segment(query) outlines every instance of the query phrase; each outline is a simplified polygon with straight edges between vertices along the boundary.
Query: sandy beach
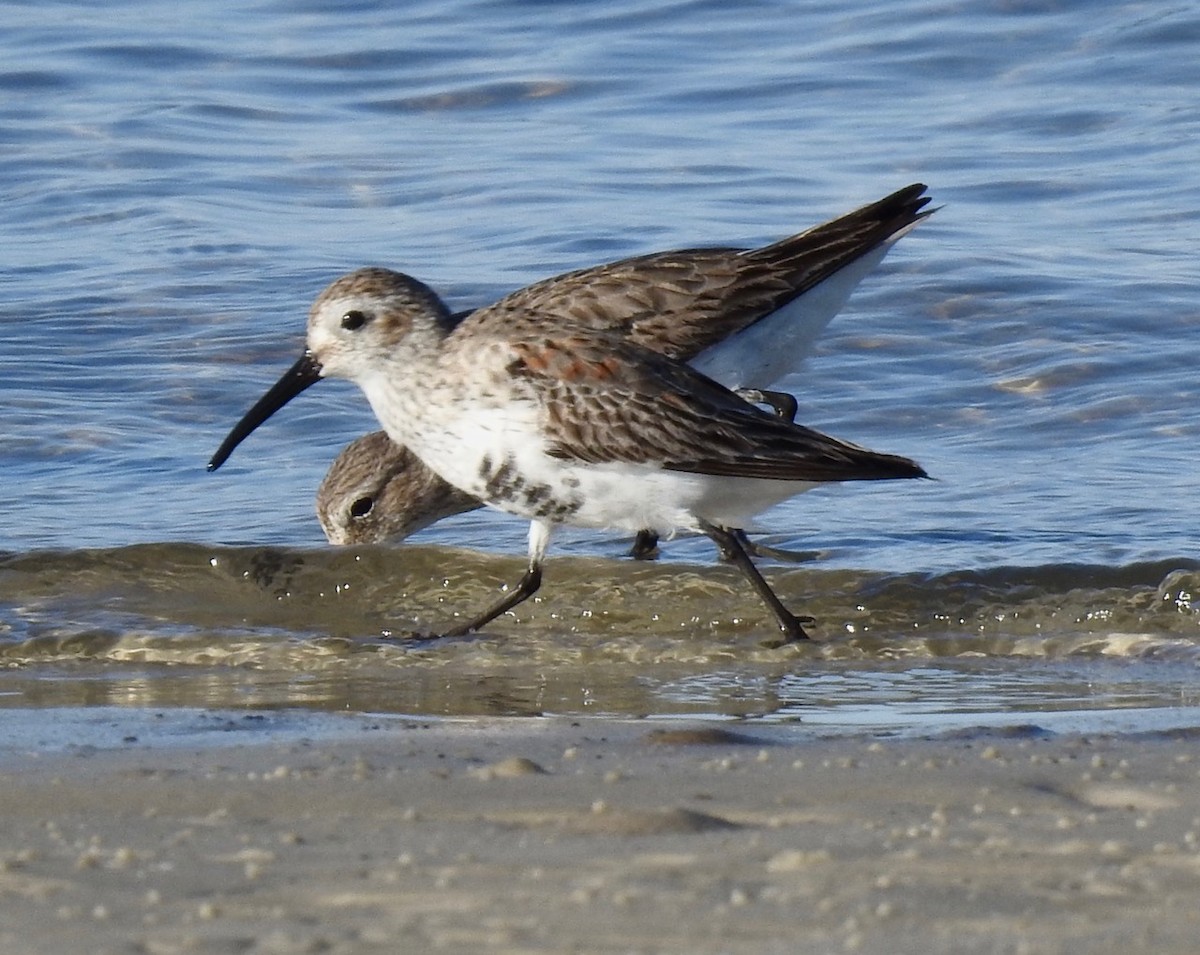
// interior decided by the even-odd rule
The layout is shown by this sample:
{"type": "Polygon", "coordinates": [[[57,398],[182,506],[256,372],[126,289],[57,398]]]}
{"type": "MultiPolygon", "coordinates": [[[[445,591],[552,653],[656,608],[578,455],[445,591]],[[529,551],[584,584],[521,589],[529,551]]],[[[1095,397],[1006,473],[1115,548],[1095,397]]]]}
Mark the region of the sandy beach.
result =
{"type": "Polygon", "coordinates": [[[144,713],[131,723],[107,709],[99,743],[40,746],[23,740],[3,755],[0,950],[16,953],[472,952],[1195,952],[1200,934],[1200,768],[1194,731],[1090,736],[1052,734],[1034,727],[958,732],[934,739],[829,738],[795,726],[648,720],[522,719],[424,722],[346,717],[319,731],[274,729],[271,715],[144,713]]]}

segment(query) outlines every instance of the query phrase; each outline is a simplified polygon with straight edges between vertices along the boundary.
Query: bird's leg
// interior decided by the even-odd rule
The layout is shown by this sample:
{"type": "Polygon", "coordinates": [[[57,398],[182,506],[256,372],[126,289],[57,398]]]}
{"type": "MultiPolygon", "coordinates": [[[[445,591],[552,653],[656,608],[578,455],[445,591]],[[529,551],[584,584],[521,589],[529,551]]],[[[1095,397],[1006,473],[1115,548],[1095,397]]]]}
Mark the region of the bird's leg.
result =
{"type": "Polygon", "coordinates": [[[736,536],[749,556],[757,558],[762,558],[792,563],[801,563],[813,561],[820,557],[820,551],[794,551],[770,546],[752,541],[742,529],[732,531],[736,536]]]}
{"type": "MultiPolygon", "coordinates": [[[[770,406],[777,416],[785,420],[794,422],[798,409],[798,402],[792,395],[784,392],[760,389],[739,389],[736,393],[745,400],[757,404],[764,404],[770,406]]],[[[743,530],[736,529],[731,532],[736,536],[744,551],[751,556],[797,563],[810,561],[818,555],[813,552],[797,552],[756,544],[749,539],[743,530]]],[[[722,559],[727,562],[736,562],[733,554],[721,548],[722,559]]]]}
{"type": "MultiPolygon", "coordinates": [[[[820,556],[819,552],[813,551],[802,552],[785,550],[756,543],[750,539],[744,530],[738,529],[732,529],[727,532],[734,536],[744,552],[749,556],[794,563],[801,563],[815,560],[820,556]]],[[[721,561],[728,563],[736,563],[736,554],[717,541],[721,561]]]]}
{"type": "Polygon", "coordinates": [[[658,557],[658,536],[655,532],[648,530],[642,530],[637,533],[629,554],[635,560],[652,560],[658,557]]]}
{"type": "MultiPolygon", "coordinates": [[[[756,404],[764,404],[770,406],[777,416],[789,421],[794,421],[798,408],[798,402],[792,395],[783,392],[759,389],[739,389],[735,392],[744,400],[756,404]]],[[[810,553],[781,550],[757,545],[751,542],[743,530],[734,530],[743,549],[753,556],[762,556],[783,561],[803,562],[814,558],[810,553]]],[[[657,558],[658,537],[653,531],[643,530],[637,534],[629,555],[636,560],[648,560],[657,558]]],[[[719,544],[722,560],[734,563],[734,556],[719,544]]]]}
{"type": "Polygon", "coordinates": [[[737,389],[735,393],[744,400],[754,404],[764,404],[770,406],[778,417],[793,423],[798,410],[798,402],[792,395],[784,392],[760,389],[737,389]]]}
{"type": "Polygon", "coordinates": [[[497,617],[523,602],[537,592],[542,582],[542,567],[554,525],[540,520],[532,520],[529,533],[529,562],[527,571],[513,588],[489,608],[467,623],[446,632],[444,636],[460,636],[477,631],[497,617]]]}
{"type": "Polygon", "coordinates": [[[443,635],[449,637],[458,637],[477,631],[496,618],[529,598],[539,589],[542,578],[541,562],[531,562],[527,570],[518,583],[489,608],[466,623],[445,631],[443,635]]]}
{"type": "Polygon", "coordinates": [[[808,636],[801,624],[814,622],[812,617],[798,617],[790,612],[782,603],[759,572],[738,539],[737,532],[701,521],[701,528],[713,541],[721,552],[747,577],[759,595],[771,610],[783,635],[783,643],[809,640],[808,636]]]}

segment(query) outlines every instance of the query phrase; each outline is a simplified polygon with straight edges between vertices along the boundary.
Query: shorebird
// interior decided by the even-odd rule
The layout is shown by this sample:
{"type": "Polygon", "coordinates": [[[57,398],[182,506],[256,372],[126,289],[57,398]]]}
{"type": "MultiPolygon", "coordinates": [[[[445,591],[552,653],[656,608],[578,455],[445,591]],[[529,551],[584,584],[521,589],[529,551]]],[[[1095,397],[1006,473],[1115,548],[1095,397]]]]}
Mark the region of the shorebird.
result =
{"type": "MultiPolygon", "coordinates": [[[[733,560],[772,611],[785,641],[807,639],[801,620],[780,602],[734,535],[763,510],[822,482],[926,478],[923,468],[907,458],[869,451],[768,413],[683,362],[667,348],[662,354],[592,318],[593,285],[539,299],[536,285],[471,314],[458,324],[438,295],[413,277],[382,268],[363,268],[335,280],[310,309],[305,353],[234,427],[208,465],[215,471],[246,436],[295,396],[324,377],[342,377],[358,383],[390,438],[409,448],[443,480],[474,498],[530,520],[528,568],[518,584],[490,607],[445,633],[453,636],[475,631],[537,592],[552,531],[559,524],[669,534],[681,529],[705,533],[733,560]]],[[[746,299],[774,296],[775,309],[795,296],[768,268],[769,278],[708,319],[732,321],[746,299]]],[[[670,280],[629,290],[646,301],[645,322],[652,323],[668,309],[670,280]]],[[[768,354],[757,363],[761,370],[780,360],[768,354]]],[[[698,334],[684,326],[678,334],[685,343],[698,334]]],[[[706,316],[696,308],[693,330],[706,316]]]]}
{"type": "MultiPolygon", "coordinates": [[[[628,336],[651,349],[683,359],[752,400],[765,400],[779,413],[794,417],[796,406],[791,396],[772,390],[779,375],[794,372],[810,352],[814,342],[866,274],[878,265],[892,245],[932,211],[922,211],[929,201],[922,186],[915,185],[763,249],[711,248],[644,255],[569,273],[512,294],[519,305],[556,307],[565,295],[587,301],[588,321],[628,336]],[[791,292],[781,304],[779,294],[762,294],[770,281],[791,292]],[[660,301],[650,302],[646,286],[657,287],[660,301]]],[[[483,503],[441,479],[408,450],[377,431],[354,440],[340,452],[318,488],[315,511],[328,540],[335,545],[397,542],[449,516],[480,508],[483,503]]],[[[655,555],[657,535],[641,530],[630,552],[637,559],[655,555]]],[[[805,559],[805,555],[758,546],[743,538],[742,543],[753,555],[788,560],[805,559]]],[[[471,313],[463,312],[452,317],[458,322],[471,313]]]]}

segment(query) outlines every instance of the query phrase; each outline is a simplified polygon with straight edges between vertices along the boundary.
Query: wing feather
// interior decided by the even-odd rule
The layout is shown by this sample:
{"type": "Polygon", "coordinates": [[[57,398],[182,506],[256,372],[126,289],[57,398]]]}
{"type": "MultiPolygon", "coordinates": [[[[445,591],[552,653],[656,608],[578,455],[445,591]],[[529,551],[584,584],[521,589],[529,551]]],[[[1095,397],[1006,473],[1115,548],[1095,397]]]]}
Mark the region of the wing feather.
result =
{"type": "Polygon", "coordinates": [[[541,404],[541,423],[553,457],[583,462],[652,464],[670,470],[717,475],[814,482],[925,477],[925,471],[908,458],[873,452],[766,413],[687,366],[625,341],[597,337],[592,329],[509,341],[512,358],[507,372],[529,383],[541,404]]]}
{"type": "Polygon", "coordinates": [[[544,313],[617,335],[672,358],[689,361],[718,342],[759,321],[930,214],[924,184],[914,184],[838,218],[757,250],[726,247],[686,249],[640,256],[560,275],[528,286],[471,315],[464,322],[476,329],[489,324],[504,328],[524,313],[544,313]]]}

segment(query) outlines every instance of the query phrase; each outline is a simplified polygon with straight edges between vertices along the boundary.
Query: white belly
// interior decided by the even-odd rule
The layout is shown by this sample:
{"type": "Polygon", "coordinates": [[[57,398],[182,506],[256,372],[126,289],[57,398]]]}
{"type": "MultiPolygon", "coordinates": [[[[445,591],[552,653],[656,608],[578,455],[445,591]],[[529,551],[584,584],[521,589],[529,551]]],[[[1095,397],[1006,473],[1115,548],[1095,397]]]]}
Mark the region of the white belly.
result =
{"type": "Polygon", "coordinates": [[[721,526],[753,529],[753,517],[775,504],[813,487],[811,483],[726,477],[665,470],[652,464],[591,464],[552,457],[538,425],[539,410],[535,402],[514,395],[514,401],[478,400],[449,403],[430,393],[413,395],[389,388],[384,380],[360,382],[379,420],[392,439],[412,450],[427,466],[452,485],[494,507],[532,520],[630,532],[649,529],[666,536],[678,530],[699,531],[701,520],[721,526]]]}

